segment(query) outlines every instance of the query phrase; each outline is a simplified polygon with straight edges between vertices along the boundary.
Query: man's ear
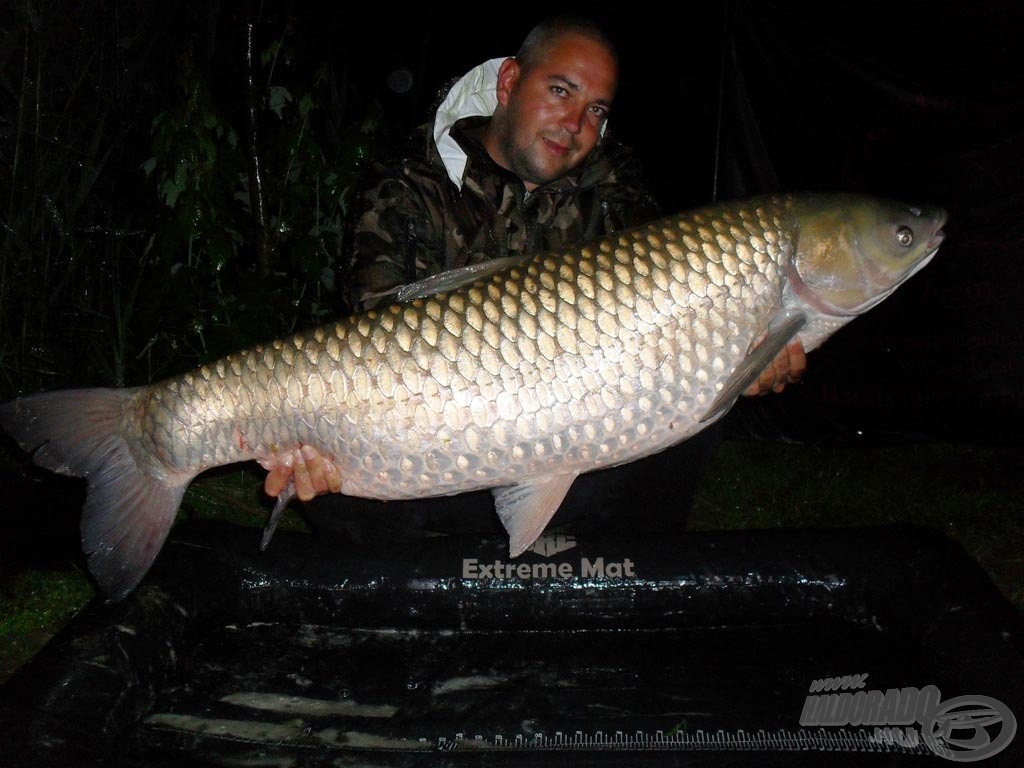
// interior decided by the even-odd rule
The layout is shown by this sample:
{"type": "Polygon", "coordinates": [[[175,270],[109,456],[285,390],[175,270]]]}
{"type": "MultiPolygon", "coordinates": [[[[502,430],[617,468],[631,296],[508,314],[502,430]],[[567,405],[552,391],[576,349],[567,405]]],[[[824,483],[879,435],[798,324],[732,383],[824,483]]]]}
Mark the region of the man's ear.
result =
{"type": "Polygon", "coordinates": [[[496,91],[498,103],[503,106],[507,106],[511,97],[511,94],[519,80],[521,72],[520,64],[513,58],[508,58],[503,61],[499,68],[498,73],[496,91]]]}

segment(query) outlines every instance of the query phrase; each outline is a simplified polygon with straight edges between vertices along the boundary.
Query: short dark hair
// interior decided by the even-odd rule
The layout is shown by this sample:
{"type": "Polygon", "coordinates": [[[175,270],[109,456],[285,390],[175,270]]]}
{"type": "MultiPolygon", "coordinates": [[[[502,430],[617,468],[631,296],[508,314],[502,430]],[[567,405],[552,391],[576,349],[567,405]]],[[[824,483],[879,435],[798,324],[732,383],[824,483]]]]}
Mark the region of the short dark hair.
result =
{"type": "Polygon", "coordinates": [[[562,15],[543,20],[529,32],[517,52],[515,57],[523,70],[528,71],[538,63],[552,43],[564,36],[572,34],[578,35],[597,43],[608,49],[618,67],[619,59],[617,47],[607,31],[595,21],[584,17],[569,15],[562,15]]]}

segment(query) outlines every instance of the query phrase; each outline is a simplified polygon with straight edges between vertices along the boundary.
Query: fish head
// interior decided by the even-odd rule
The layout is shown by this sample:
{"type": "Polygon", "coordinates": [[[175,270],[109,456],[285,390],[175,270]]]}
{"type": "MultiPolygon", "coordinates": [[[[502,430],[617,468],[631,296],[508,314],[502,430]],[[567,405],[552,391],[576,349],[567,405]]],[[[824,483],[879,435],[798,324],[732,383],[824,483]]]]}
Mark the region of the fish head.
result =
{"type": "Polygon", "coordinates": [[[931,260],[945,237],[943,230],[947,215],[943,208],[911,205],[892,200],[853,194],[796,197],[791,210],[793,239],[791,260],[788,266],[788,276],[796,294],[820,313],[837,316],[856,316],[874,307],[931,260]]]}

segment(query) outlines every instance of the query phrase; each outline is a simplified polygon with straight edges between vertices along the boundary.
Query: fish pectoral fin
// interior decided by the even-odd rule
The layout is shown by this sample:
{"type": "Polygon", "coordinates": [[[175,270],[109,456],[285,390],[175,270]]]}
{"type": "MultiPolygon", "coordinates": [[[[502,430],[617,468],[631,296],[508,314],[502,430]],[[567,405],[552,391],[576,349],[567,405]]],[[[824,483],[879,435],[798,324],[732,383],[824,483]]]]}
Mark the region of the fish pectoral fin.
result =
{"type": "Polygon", "coordinates": [[[717,418],[727,411],[742,394],[773,361],[778,354],[797,334],[807,322],[806,314],[798,310],[785,310],[779,312],[770,320],[765,338],[750,351],[733,372],[709,410],[698,422],[703,423],[717,418]]]}
{"type": "Polygon", "coordinates": [[[498,515],[509,536],[510,557],[516,557],[528,549],[539,537],[563,501],[577,474],[554,475],[535,482],[497,488],[492,490],[498,515]]]}
{"type": "Polygon", "coordinates": [[[448,270],[399,287],[395,293],[395,298],[402,303],[451,291],[486,278],[522,262],[523,256],[497,258],[474,264],[448,270]]]}

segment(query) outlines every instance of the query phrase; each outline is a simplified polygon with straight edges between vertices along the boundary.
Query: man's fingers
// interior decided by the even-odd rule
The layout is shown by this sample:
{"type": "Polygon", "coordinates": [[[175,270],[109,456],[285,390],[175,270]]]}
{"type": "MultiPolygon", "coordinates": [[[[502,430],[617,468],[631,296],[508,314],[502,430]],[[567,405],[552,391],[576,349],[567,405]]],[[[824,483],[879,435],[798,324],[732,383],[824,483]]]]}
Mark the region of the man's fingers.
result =
{"type": "Polygon", "coordinates": [[[790,375],[791,381],[797,381],[806,373],[807,363],[806,353],[801,342],[798,340],[791,342],[788,346],[789,353],[790,375]]]}
{"type": "Polygon", "coordinates": [[[802,343],[798,340],[794,340],[781,350],[774,360],[761,372],[756,380],[743,393],[748,396],[754,396],[773,392],[778,393],[783,391],[788,384],[798,381],[806,373],[807,362],[806,355],[802,343]]]}
{"type": "Polygon", "coordinates": [[[801,341],[797,340],[790,343],[777,357],[774,365],[776,374],[772,389],[776,393],[782,392],[787,384],[796,382],[802,377],[806,370],[806,355],[801,341]]]}
{"type": "Polygon", "coordinates": [[[756,380],[745,390],[744,394],[748,396],[754,396],[763,394],[772,391],[777,379],[774,364],[772,364],[761,372],[756,380]]]}
{"type": "Polygon", "coordinates": [[[291,479],[293,479],[296,496],[303,501],[308,501],[318,495],[329,492],[340,493],[342,488],[342,481],[340,471],[337,465],[314,448],[307,445],[296,449],[290,453],[277,457],[279,463],[268,471],[264,484],[264,489],[268,496],[276,497],[281,493],[291,479]]]}
{"type": "Polygon", "coordinates": [[[279,496],[292,474],[292,470],[290,466],[279,465],[271,469],[265,479],[264,488],[265,492],[268,496],[275,497],[279,496]]]}
{"type": "MultiPolygon", "coordinates": [[[[302,446],[301,455],[308,470],[312,489],[316,495],[333,491],[331,473],[337,474],[337,469],[330,460],[310,446],[302,446]]],[[[335,484],[340,483],[340,478],[333,480],[335,484]]]]}
{"type": "Polygon", "coordinates": [[[295,451],[294,458],[294,479],[296,494],[301,501],[308,501],[317,495],[312,476],[312,472],[317,462],[315,452],[311,457],[306,449],[302,448],[295,451]]]}
{"type": "Polygon", "coordinates": [[[322,461],[323,474],[327,484],[327,490],[336,493],[340,493],[342,489],[342,483],[340,471],[335,463],[329,460],[322,461]]]}

